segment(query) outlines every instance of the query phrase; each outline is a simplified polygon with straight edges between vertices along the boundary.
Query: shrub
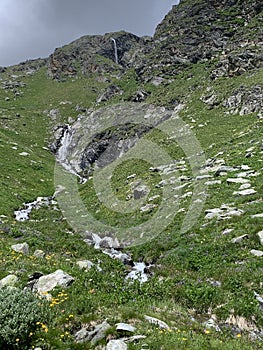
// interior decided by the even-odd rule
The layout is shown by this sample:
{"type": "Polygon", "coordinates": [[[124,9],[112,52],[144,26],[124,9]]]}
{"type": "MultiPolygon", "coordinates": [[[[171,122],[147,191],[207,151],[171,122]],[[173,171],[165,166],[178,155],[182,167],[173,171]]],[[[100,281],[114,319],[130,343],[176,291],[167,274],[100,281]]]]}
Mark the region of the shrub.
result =
{"type": "Polygon", "coordinates": [[[10,350],[13,349],[28,349],[28,347],[32,341],[35,332],[38,327],[39,322],[43,323],[47,319],[46,302],[37,298],[35,295],[30,292],[8,287],[10,288],[6,288],[0,289],[0,349],[10,350]]]}

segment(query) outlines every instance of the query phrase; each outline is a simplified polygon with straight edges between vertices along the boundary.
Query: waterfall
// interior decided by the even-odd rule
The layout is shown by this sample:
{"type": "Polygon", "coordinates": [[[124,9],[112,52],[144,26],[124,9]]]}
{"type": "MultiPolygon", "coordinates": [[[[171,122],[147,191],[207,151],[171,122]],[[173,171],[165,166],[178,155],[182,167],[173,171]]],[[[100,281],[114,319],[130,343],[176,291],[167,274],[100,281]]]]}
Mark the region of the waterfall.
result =
{"type": "Polygon", "coordinates": [[[110,39],[113,41],[114,49],[115,59],[115,61],[118,65],[118,56],[117,47],[116,40],[113,38],[110,39]]]}
{"type": "Polygon", "coordinates": [[[61,139],[61,145],[58,151],[57,156],[58,160],[61,162],[62,162],[66,161],[67,157],[67,151],[71,141],[72,137],[72,133],[68,124],[64,130],[64,131],[63,135],[61,139]]]}

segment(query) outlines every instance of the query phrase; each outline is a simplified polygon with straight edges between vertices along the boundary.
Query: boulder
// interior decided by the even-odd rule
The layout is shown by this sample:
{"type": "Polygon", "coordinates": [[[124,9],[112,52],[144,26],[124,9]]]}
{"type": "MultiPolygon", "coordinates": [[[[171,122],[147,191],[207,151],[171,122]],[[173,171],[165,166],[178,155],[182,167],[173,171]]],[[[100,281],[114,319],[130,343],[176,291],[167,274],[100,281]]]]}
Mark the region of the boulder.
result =
{"type": "Polygon", "coordinates": [[[39,292],[47,292],[52,290],[56,287],[59,286],[63,288],[67,287],[72,283],[73,283],[74,279],[73,277],[61,270],[58,270],[53,273],[40,277],[36,284],[34,285],[34,289],[38,291],[39,292]]]}
{"type": "Polygon", "coordinates": [[[242,235],[238,237],[233,238],[231,241],[231,243],[242,243],[240,242],[244,241],[244,239],[248,239],[248,235],[247,234],[243,234],[245,235],[242,235]]]}
{"type": "Polygon", "coordinates": [[[130,332],[135,332],[136,330],[137,329],[133,326],[129,324],[125,323],[117,323],[116,325],[116,329],[117,331],[130,332]]]}
{"type": "Polygon", "coordinates": [[[75,339],[77,343],[81,343],[89,341],[94,345],[95,344],[99,341],[106,337],[107,332],[111,327],[105,320],[104,322],[98,325],[92,330],[91,331],[86,328],[83,328],[75,334],[75,339]]]}
{"type": "Polygon", "coordinates": [[[257,233],[257,235],[262,246],[263,244],[263,231],[261,231],[257,233]]]}
{"type": "Polygon", "coordinates": [[[250,252],[251,254],[258,257],[262,257],[263,255],[263,251],[252,249],[250,252]]]}
{"type": "Polygon", "coordinates": [[[12,249],[17,252],[20,253],[27,255],[29,254],[29,246],[28,244],[24,242],[25,243],[21,243],[17,244],[11,246],[12,249]]]}
{"type": "Polygon", "coordinates": [[[128,348],[126,344],[121,340],[110,340],[106,347],[106,350],[127,350],[128,348]]]}

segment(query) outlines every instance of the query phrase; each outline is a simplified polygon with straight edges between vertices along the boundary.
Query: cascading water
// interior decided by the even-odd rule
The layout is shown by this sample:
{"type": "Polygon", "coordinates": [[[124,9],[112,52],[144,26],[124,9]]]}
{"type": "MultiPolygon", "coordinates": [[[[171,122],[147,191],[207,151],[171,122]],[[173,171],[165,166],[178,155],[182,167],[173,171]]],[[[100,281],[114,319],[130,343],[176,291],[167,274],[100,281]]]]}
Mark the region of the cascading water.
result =
{"type": "Polygon", "coordinates": [[[115,59],[115,61],[118,65],[118,56],[117,47],[116,40],[113,38],[110,39],[113,41],[114,49],[115,59]]]}
{"type": "Polygon", "coordinates": [[[68,147],[69,147],[72,137],[72,133],[69,126],[67,125],[65,129],[62,137],[60,143],[61,141],[61,145],[59,149],[58,150],[57,155],[57,159],[62,163],[66,161],[68,147]]]}
{"type": "Polygon", "coordinates": [[[61,146],[59,148],[56,156],[57,160],[67,171],[76,176],[79,178],[81,183],[85,183],[86,179],[81,177],[70,163],[69,159],[68,158],[69,154],[68,150],[72,140],[73,135],[73,131],[72,131],[70,126],[66,124],[66,127],[60,141],[61,146]]]}

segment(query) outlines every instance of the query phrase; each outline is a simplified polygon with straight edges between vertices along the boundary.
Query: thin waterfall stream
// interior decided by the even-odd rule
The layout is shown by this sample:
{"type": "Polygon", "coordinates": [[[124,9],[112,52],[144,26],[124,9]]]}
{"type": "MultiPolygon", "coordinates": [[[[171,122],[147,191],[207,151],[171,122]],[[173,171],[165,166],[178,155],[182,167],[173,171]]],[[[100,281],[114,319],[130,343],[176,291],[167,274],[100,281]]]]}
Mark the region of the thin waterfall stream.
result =
{"type": "Polygon", "coordinates": [[[117,65],[118,63],[118,57],[117,44],[115,39],[113,38],[110,39],[113,41],[114,49],[115,61],[117,65]]]}

